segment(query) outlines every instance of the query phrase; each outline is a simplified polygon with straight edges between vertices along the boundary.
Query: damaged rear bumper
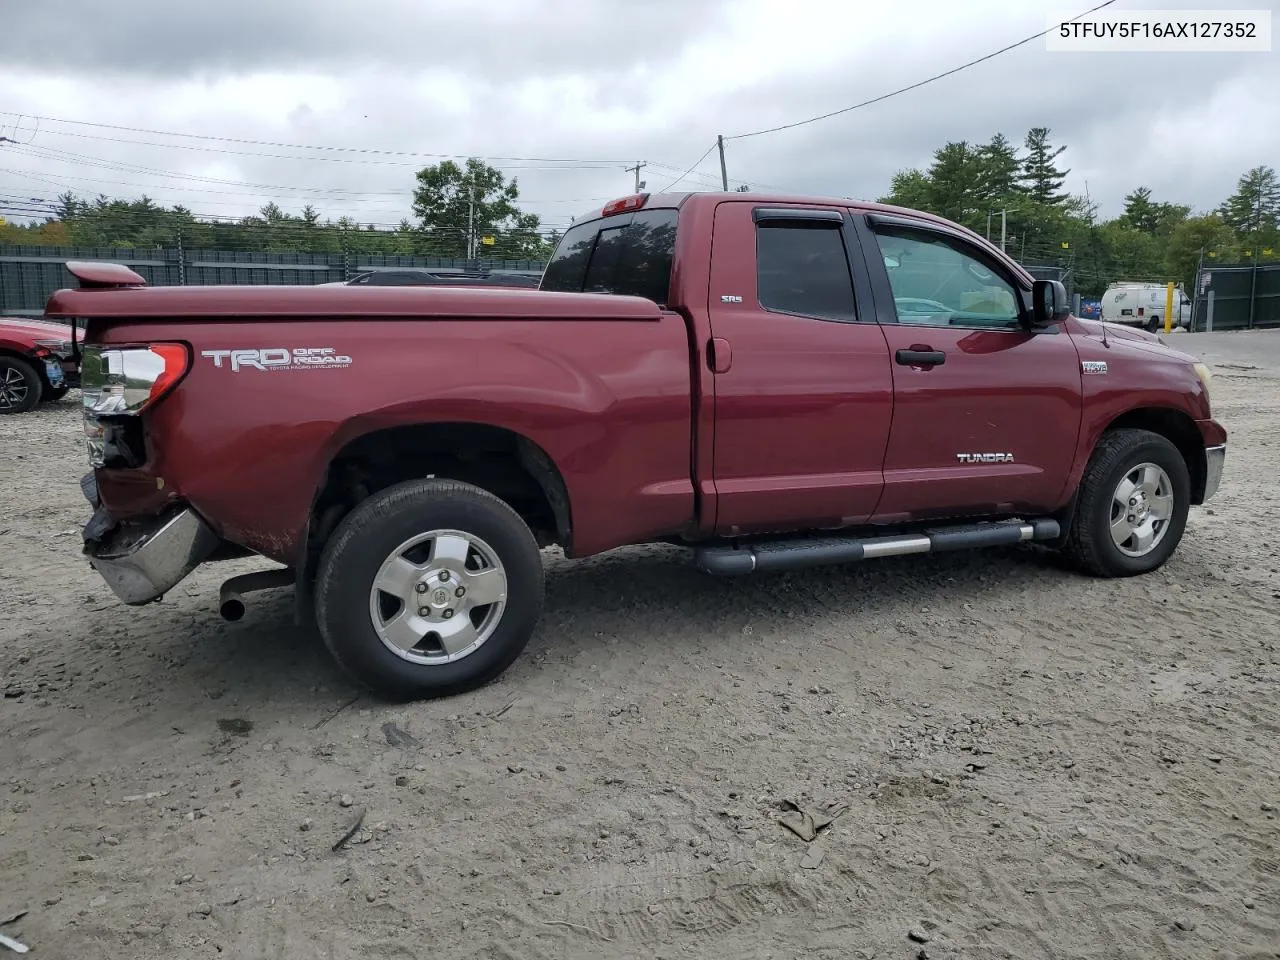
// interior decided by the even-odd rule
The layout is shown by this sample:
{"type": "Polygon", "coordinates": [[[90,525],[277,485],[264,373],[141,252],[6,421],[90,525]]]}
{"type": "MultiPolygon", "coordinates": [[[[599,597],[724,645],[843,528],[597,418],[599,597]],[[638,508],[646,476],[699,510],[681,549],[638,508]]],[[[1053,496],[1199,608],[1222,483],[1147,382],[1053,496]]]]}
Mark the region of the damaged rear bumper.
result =
{"type": "Polygon", "coordinates": [[[159,599],[208,558],[219,547],[220,539],[192,508],[181,507],[153,520],[123,524],[115,522],[98,500],[96,486],[91,475],[81,482],[86,496],[95,508],[95,514],[84,529],[85,552],[94,568],[123,603],[130,605],[142,605],[159,599]]]}

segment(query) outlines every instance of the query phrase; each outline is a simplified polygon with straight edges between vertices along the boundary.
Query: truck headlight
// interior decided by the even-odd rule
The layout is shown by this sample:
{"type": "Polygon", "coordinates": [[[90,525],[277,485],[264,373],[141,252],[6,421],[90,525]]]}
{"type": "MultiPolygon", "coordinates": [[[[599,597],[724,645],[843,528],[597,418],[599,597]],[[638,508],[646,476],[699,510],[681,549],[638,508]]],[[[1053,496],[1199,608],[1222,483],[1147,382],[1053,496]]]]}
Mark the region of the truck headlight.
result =
{"type": "Polygon", "coordinates": [[[1201,381],[1205,392],[1206,400],[1212,409],[1211,388],[1212,373],[1208,366],[1202,363],[1195,363],[1194,368],[1195,372],[1201,381]]]}

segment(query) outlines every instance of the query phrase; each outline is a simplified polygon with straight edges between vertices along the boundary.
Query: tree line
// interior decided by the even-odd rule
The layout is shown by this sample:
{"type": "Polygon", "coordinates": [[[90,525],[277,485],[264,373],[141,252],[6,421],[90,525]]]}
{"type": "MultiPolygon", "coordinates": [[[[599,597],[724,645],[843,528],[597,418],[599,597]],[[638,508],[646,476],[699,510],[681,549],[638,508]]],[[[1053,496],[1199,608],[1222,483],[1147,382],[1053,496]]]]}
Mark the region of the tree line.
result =
{"type": "Polygon", "coordinates": [[[1069,171],[1060,164],[1065,145],[1053,146],[1050,129],[1038,126],[1027,132],[1020,147],[998,132],[987,143],[949,142],[935,150],[928,169],[904,169],[893,176],[890,193],[880,200],[939,214],[1000,242],[1003,228],[1005,248],[1020,261],[1057,264],[1070,269],[1076,289],[1083,295],[1099,296],[1110,282],[1130,279],[1180,282],[1191,292],[1198,263],[1280,262],[1280,179],[1273,168],[1259,165],[1241,175],[1235,191],[1213,210],[1193,213],[1191,206],[1153,198],[1151,189],[1137,185],[1124,199],[1123,213],[1100,222],[1097,205],[1088,196],[1068,193],[1063,187],[1069,171]]]}
{"type": "MultiPolygon", "coordinates": [[[[1035,127],[1017,145],[999,132],[985,143],[949,142],[935,150],[928,168],[899,170],[882,201],[937,213],[999,241],[1021,262],[1066,266],[1079,293],[1098,296],[1113,281],[1126,279],[1177,280],[1191,291],[1198,262],[1280,261],[1280,179],[1272,167],[1258,166],[1240,176],[1236,190],[1214,210],[1193,213],[1190,206],[1154,198],[1149,188],[1138,185],[1125,197],[1123,213],[1103,222],[1089,196],[1068,193],[1063,187],[1070,170],[1061,166],[1065,146],[1052,144],[1049,128],[1035,127]]],[[[448,160],[417,171],[412,194],[412,216],[392,225],[362,224],[350,216],[322,220],[312,205],[293,215],[271,201],[250,217],[222,218],[198,215],[182,205],[164,207],[145,196],[131,201],[100,196],[90,201],[67,192],[45,206],[27,206],[25,213],[44,213],[44,222],[28,226],[0,224],[0,243],[111,247],[156,247],[183,244],[189,248],[234,251],[296,252],[547,259],[560,235],[543,229],[539,216],[521,209],[518,180],[472,157],[461,165],[448,160]]]]}
{"type": "Polygon", "coordinates": [[[560,237],[557,231],[543,229],[539,216],[520,209],[518,181],[473,157],[463,165],[448,160],[417,171],[412,197],[413,219],[404,218],[397,224],[362,224],[351,216],[323,220],[312,205],[307,204],[299,215],[285,212],[275,201],[264,204],[254,216],[223,218],[199,215],[182,205],[166,207],[145,196],[132,200],[104,197],[85,199],[68,192],[42,207],[29,200],[16,212],[44,212],[44,222],[27,226],[0,224],[0,243],[69,246],[148,248],[183,245],[191,249],[255,252],[351,253],[365,255],[412,255],[448,258],[482,257],[546,260],[560,237]]]}

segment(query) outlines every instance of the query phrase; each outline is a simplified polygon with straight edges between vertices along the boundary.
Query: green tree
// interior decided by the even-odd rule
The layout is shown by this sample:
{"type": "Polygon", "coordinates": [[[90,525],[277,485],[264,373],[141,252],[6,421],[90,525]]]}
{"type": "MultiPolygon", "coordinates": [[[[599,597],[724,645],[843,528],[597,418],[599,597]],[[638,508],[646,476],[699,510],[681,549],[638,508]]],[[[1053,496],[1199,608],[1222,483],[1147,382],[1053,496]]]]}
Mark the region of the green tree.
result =
{"type": "Polygon", "coordinates": [[[929,204],[930,181],[928,176],[918,169],[913,168],[899,171],[892,176],[890,194],[880,198],[879,202],[917,209],[925,209],[929,204]]]}
{"type": "Polygon", "coordinates": [[[1219,263],[1230,263],[1239,257],[1238,240],[1232,228],[1217,212],[1185,219],[1173,229],[1166,245],[1164,266],[1166,274],[1182,283],[1188,294],[1194,289],[1195,273],[1202,256],[1206,267],[1219,263]]]}
{"type": "Polygon", "coordinates": [[[977,155],[975,192],[982,203],[990,209],[1002,209],[1009,205],[1021,191],[1020,177],[1022,162],[1018,155],[1016,146],[1001,133],[997,133],[990,141],[978,148],[977,155]]]}
{"type": "Polygon", "coordinates": [[[935,152],[933,162],[928,172],[927,210],[972,228],[979,217],[985,220],[985,214],[978,196],[978,188],[981,172],[978,154],[966,141],[948,142],[935,152]]]}
{"type": "Polygon", "coordinates": [[[1125,197],[1124,213],[1120,219],[1137,230],[1150,235],[1168,235],[1183,220],[1190,214],[1190,207],[1182,205],[1152,201],[1150,189],[1141,185],[1125,197]]]}
{"type": "Polygon", "coordinates": [[[1036,126],[1029,131],[1025,140],[1027,153],[1023,160],[1021,180],[1034,203],[1044,207],[1059,207],[1068,199],[1062,187],[1069,170],[1060,170],[1055,161],[1066,149],[1065,145],[1054,148],[1049,143],[1050,129],[1036,126]]]}
{"type": "Polygon", "coordinates": [[[1261,248],[1276,248],[1280,239],[1280,180],[1272,166],[1259,166],[1250,170],[1240,177],[1236,191],[1218,209],[1223,221],[1231,227],[1245,248],[1254,256],[1258,256],[1261,248]]]}
{"type": "Polygon", "coordinates": [[[538,232],[541,220],[536,215],[522,212],[518,207],[519,191],[516,178],[508,182],[502,172],[476,158],[469,158],[462,167],[450,160],[424,168],[416,174],[417,185],[413,197],[413,210],[419,222],[418,252],[439,256],[460,257],[466,256],[469,237],[495,236],[493,250],[510,257],[525,257],[543,249],[543,242],[538,232]]]}

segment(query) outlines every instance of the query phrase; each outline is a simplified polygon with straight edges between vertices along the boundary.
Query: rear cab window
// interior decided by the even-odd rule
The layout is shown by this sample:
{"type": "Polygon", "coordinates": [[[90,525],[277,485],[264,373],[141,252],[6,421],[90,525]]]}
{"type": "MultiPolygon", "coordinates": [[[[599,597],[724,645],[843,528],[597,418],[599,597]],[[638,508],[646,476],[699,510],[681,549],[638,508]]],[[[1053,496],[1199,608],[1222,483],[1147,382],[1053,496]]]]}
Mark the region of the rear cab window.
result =
{"type": "Polygon", "coordinates": [[[673,208],[641,209],[633,213],[598,218],[571,227],[562,238],[544,272],[540,289],[549,291],[599,293],[643,297],[665,307],[670,297],[670,282],[679,212],[673,208]]]}

